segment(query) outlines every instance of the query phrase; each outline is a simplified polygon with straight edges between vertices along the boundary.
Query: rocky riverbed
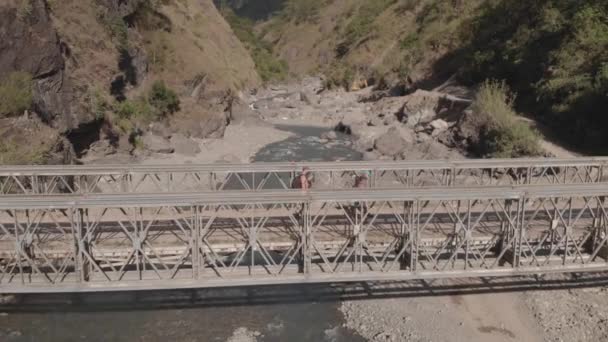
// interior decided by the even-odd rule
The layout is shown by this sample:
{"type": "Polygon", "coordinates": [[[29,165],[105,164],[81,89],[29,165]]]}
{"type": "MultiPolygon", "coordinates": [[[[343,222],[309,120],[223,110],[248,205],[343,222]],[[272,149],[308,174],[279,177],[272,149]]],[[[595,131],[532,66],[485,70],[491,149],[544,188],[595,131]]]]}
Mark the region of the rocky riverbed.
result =
{"type": "MultiPolygon", "coordinates": [[[[133,154],[109,153],[102,148],[91,149],[82,160],[88,163],[103,163],[133,161],[144,163],[195,163],[308,160],[381,159],[387,160],[465,158],[468,138],[474,133],[467,129],[467,108],[470,98],[466,92],[443,89],[432,91],[418,91],[405,96],[385,96],[368,88],[357,92],[323,91],[321,79],[307,78],[298,83],[279,85],[238,96],[225,114],[230,124],[224,129],[222,138],[202,139],[156,129],[145,134],[142,148],[133,154]]],[[[367,299],[335,296],[334,301],[318,303],[311,299],[299,304],[282,303],[275,306],[242,307],[218,311],[221,317],[234,315],[245,318],[245,323],[235,319],[206,333],[195,327],[198,318],[213,326],[211,311],[195,309],[159,312],[136,322],[140,326],[147,326],[149,340],[161,340],[165,334],[157,333],[150,322],[162,320],[166,315],[177,315],[178,320],[171,320],[173,336],[205,336],[217,341],[265,341],[292,340],[337,342],[358,340],[379,341],[597,341],[607,340],[605,287],[589,289],[455,295],[391,296],[387,298],[371,296],[367,299]]],[[[33,336],[23,332],[25,322],[9,314],[10,321],[2,332],[4,337],[24,341],[33,336]]],[[[71,315],[77,321],[93,315],[83,316],[71,315]]],[[[459,281],[445,280],[446,284],[463,284],[459,281]]]]}
{"type": "Polygon", "coordinates": [[[222,129],[222,137],[199,139],[171,129],[153,127],[141,137],[141,146],[130,155],[113,150],[103,141],[93,144],[81,160],[86,163],[100,163],[132,161],[147,163],[177,163],[250,162],[257,151],[266,145],[279,142],[295,135],[293,130],[280,129],[280,126],[292,126],[315,127],[337,132],[319,136],[317,142],[332,147],[337,133],[348,135],[353,149],[359,151],[366,160],[460,159],[465,157],[467,137],[460,128],[464,110],[470,101],[446,93],[419,91],[409,95],[396,97],[380,96],[370,88],[354,92],[334,91],[323,91],[322,79],[311,77],[295,83],[276,86],[237,96],[225,113],[229,125],[222,129]]]}

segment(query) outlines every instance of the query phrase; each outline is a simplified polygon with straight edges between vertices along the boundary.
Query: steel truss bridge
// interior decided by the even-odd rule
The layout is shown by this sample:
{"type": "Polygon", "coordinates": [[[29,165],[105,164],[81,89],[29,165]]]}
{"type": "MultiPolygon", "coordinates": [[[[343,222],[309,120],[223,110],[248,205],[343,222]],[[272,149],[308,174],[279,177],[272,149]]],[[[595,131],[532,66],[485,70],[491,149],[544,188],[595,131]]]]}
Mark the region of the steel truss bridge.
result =
{"type": "Polygon", "coordinates": [[[491,161],[308,164],[322,185],[307,192],[286,189],[289,180],[303,165],[271,164],[205,166],[99,167],[1,167],[0,174],[4,185],[11,184],[12,190],[0,196],[0,293],[104,291],[215,287],[274,284],[503,276],[559,272],[608,271],[608,184],[605,159],[534,160],[491,161]],[[183,174],[221,174],[220,187],[214,182],[181,191],[171,190],[186,183],[178,181],[183,174]],[[349,181],[354,172],[372,169],[374,181],[368,189],[350,189],[349,181]],[[160,188],[148,193],[132,181],[150,177],[160,188]],[[276,177],[276,187],[266,188],[261,180],[276,177]],[[227,177],[233,177],[242,188],[233,189],[227,177]],[[121,184],[116,188],[100,186],[102,182],[121,184]]]}
{"type": "Polygon", "coordinates": [[[380,188],[403,188],[441,186],[484,186],[542,184],[596,183],[608,179],[608,158],[544,159],[502,159],[453,161],[355,162],[233,164],[181,165],[37,166],[0,166],[0,194],[41,194],[64,193],[80,194],[117,192],[138,193],[167,192],[188,192],[236,190],[289,189],[292,180],[305,166],[310,168],[316,177],[314,187],[326,189],[338,189],[352,187],[356,172],[365,171],[371,173],[370,186],[380,188]]]}

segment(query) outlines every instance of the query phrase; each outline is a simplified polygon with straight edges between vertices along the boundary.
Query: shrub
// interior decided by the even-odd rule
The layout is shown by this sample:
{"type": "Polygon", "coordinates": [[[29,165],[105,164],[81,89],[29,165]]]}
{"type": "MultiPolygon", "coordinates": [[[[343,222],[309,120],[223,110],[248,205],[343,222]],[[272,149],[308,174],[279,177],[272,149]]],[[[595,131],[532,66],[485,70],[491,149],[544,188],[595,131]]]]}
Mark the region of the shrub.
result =
{"type": "Polygon", "coordinates": [[[17,115],[30,108],[33,100],[32,87],[32,77],[30,74],[23,72],[13,72],[7,76],[4,80],[0,81],[0,116],[17,115]]]}
{"type": "Polygon", "coordinates": [[[287,76],[288,70],[288,66],[285,61],[274,56],[271,45],[267,43],[255,34],[254,23],[249,19],[240,17],[225,6],[222,10],[222,14],[231,27],[238,39],[243,43],[250,53],[255,65],[257,73],[265,83],[274,80],[284,80],[287,76]]]}
{"type": "Polygon", "coordinates": [[[106,13],[99,13],[98,18],[99,22],[103,24],[108,32],[112,38],[114,44],[119,51],[124,51],[128,50],[129,46],[128,28],[127,24],[123,19],[123,18],[117,15],[113,15],[106,13]]]}
{"type": "Polygon", "coordinates": [[[156,81],[153,85],[147,95],[133,99],[115,103],[112,108],[117,118],[113,123],[125,133],[130,133],[135,129],[138,124],[146,125],[176,112],[180,109],[180,102],[176,93],[167,87],[163,81],[156,81]]]}
{"type": "Polygon", "coordinates": [[[375,0],[373,1],[364,1],[353,17],[346,26],[343,34],[344,38],[341,43],[337,45],[336,52],[339,58],[347,54],[354,45],[366,36],[375,31],[374,28],[374,23],[378,16],[391,5],[396,2],[393,0],[375,0]]]}
{"type": "Polygon", "coordinates": [[[505,79],[511,87],[521,94],[517,101],[517,106],[535,114],[548,123],[565,139],[577,146],[587,148],[589,152],[604,153],[608,145],[608,135],[606,129],[608,122],[605,109],[608,104],[605,64],[608,60],[608,8],[604,0],[573,1],[542,0],[536,1],[513,1],[502,0],[489,3],[476,13],[465,36],[469,42],[462,57],[465,74],[473,83],[488,78],[505,79]]]}
{"type": "Polygon", "coordinates": [[[44,164],[47,158],[48,150],[42,147],[37,147],[21,148],[13,142],[7,141],[0,141],[0,165],[33,165],[44,164]]]}
{"type": "Polygon", "coordinates": [[[180,110],[180,102],[178,97],[176,93],[172,90],[167,87],[163,81],[156,81],[153,85],[148,96],[148,100],[150,105],[156,109],[157,115],[163,117],[176,112],[180,110]]]}
{"type": "Polygon", "coordinates": [[[355,77],[355,73],[350,65],[335,63],[329,67],[329,70],[325,74],[326,77],[324,81],[324,85],[326,89],[343,88],[346,90],[350,90],[350,88],[353,83],[355,77]]]}
{"type": "Polygon", "coordinates": [[[121,119],[129,119],[146,118],[150,118],[152,112],[147,103],[142,99],[138,99],[136,100],[127,100],[118,103],[114,106],[114,110],[117,116],[121,119]]]}
{"type": "Polygon", "coordinates": [[[17,15],[20,20],[24,20],[28,18],[32,15],[33,11],[33,5],[31,0],[21,0],[21,1],[17,10],[17,15]]]}
{"type": "Polygon", "coordinates": [[[508,158],[539,155],[541,151],[538,139],[538,133],[529,127],[525,122],[519,121],[513,107],[514,98],[504,82],[486,81],[481,87],[472,106],[480,134],[480,138],[477,147],[481,154],[487,157],[508,158]]]}
{"type": "Polygon", "coordinates": [[[314,22],[317,20],[319,12],[321,8],[324,4],[324,0],[288,0],[285,5],[282,14],[289,20],[293,19],[296,23],[309,22],[314,22]]]}

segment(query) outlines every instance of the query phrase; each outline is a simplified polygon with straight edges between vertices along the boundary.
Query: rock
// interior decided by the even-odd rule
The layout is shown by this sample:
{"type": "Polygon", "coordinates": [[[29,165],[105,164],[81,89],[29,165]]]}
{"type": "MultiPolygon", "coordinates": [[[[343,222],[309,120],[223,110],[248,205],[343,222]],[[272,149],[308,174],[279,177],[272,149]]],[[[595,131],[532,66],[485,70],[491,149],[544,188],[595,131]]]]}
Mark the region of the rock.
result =
{"type": "Polygon", "coordinates": [[[3,294],[5,295],[0,295],[0,304],[15,304],[17,301],[17,296],[15,295],[3,294]]]}
{"type": "Polygon", "coordinates": [[[160,122],[154,122],[149,125],[148,129],[152,134],[167,138],[170,138],[172,134],[170,127],[164,123],[160,122]]]}
{"type": "Polygon", "coordinates": [[[101,157],[110,155],[116,153],[116,149],[112,146],[109,140],[100,140],[91,144],[87,153],[88,156],[93,155],[97,157],[101,157]]]}
{"type": "Polygon", "coordinates": [[[186,137],[181,134],[173,134],[169,140],[171,145],[174,149],[175,153],[181,154],[189,156],[194,156],[201,152],[200,146],[199,146],[198,142],[186,137]]]}
{"type": "Polygon", "coordinates": [[[228,119],[230,123],[239,124],[254,124],[262,121],[258,113],[249,105],[241,100],[235,99],[229,107],[227,114],[228,114],[228,119]]]}
{"type": "Polygon", "coordinates": [[[416,134],[416,142],[419,143],[423,143],[432,140],[432,138],[429,134],[422,132],[420,132],[416,134]]]}
{"type": "Polygon", "coordinates": [[[228,122],[226,114],[223,112],[215,110],[209,110],[195,115],[192,113],[180,115],[176,115],[171,118],[170,126],[172,132],[178,132],[193,138],[204,139],[217,139],[223,137],[228,122]]]}
{"type": "Polygon", "coordinates": [[[334,131],[330,131],[323,133],[321,136],[322,139],[330,140],[330,141],[338,139],[337,138],[337,133],[334,131]]]}
{"type": "Polygon", "coordinates": [[[386,97],[372,104],[369,111],[374,117],[378,117],[383,120],[388,118],[394,120],[403,112],[404,104],[404,97],[386,97]]]}
{"type": "Polygon", "coordinates": [[[144,149],[156,153],[163,153],[168,154],[174,152],[174,149],[168,139],[155,135],[149,133],[142,136],[142,141],[144,149]]]}
{"type": "Polygon", "coordinates": [[[431,130],[432,137],[436,137],[447,130],[448,130],[449,126],[449,125],[445,120],[439,119],[437,119],[430,122],[429,126],[431,130]]]}
{"type": "Polygon", "coordinates": [[[313,99],[313,95],[308,93],[305,91],[301,91],[300,94],[300,101],[301,101],[308,105],[312,105],[313,104],[312,97],[313,99]]]}
{"type": "Polygon", "coordinates": [[[363,153],[362,159],[365,161],[373,161],[378,160],[380,156],[375,152],[373,151],[367,151],[363,153]]]}
{"type": "Polygon", "coordinates": [[[241,327],[237,329],[233,332],[233,334],[225,341],[230,342],[255,342],[257,341],[257,337],[261,337],[261,333],[256,331],[252,331],[244,327],[241,327]]]}
{"type": "Polygon", "coordinates": [[[437,115],[432,109],[425,108],[418,111],[414,113],[406,115],[406,123],[408,127],[414,127],[426,124],[431,122],[437,115]]]}
{"type": "Polygon", "coordinates": [[[352,135],[355,139],[355,146],[358,150],[362,151],[366,151],[373,150],[375,142],[378,138],[386,132],[386,127],[382,126],[383,127],[370,126],[363,123],[352,125],[351,130],[352,135]]]}
{"type": "Polygon", "coordinates": [[[128,82],[132,85],[138,85],[142,83],[147,75],[149,65],[148,58],[145,51],[143,49],[136,46],[130,46],[128,50],[128,55],[123,56],[119,64],[120,69],[124,72],[128,82]]]}
{"type": "Polygon", "coordinates": [[[220,163],[237,164],[241,163],[241,161],[238,157],[233,154],[225,154],[227,155],[223,155],[220,159],[216,161],[216,163],[220,163]]]}
{"type": "Polygon", "coordinates": [[[380,153],[386,156],[396,156],[405,149],[408,142],[403,138],[401,136],[400,131],[396,127],[392,127],[384,134],[377,139],[374,144],[374,148],[380,153]]]}
{"type": "MultiPolygon", "coordinates": [[[[33,108],[43,121],[53,123],[53,127],[63,131],[75,128],[80,124],[92,119],[92,115],[83,111],[77,115],[71,110],[78,105],[72,102],[73,93],[72,84],[65,70],[65,63],[62,53],[61,43],[52,21],[46,2],[42,0],[30,0],[31,13],[22,19],[17,14],[18,8],[10,2],[0,5],[0,60],[0,79],[15,71],[23,71],[28,73],[34,78],[33,95],[33,108]]],[[[12,3],[21,3],[16,1],[12,3]]]]}

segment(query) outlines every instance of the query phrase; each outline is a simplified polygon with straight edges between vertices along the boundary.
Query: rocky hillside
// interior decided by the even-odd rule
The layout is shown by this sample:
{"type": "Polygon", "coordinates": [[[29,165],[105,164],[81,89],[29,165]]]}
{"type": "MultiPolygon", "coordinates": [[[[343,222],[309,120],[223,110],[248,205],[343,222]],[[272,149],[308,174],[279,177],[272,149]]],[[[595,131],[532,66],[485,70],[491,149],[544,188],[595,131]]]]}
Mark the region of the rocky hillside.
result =
{"type": "Polygon", "coordinates": [[[162,126],[191,128],[188,134],[201,136],[220,135],[226,123],[221,102],[227,92],[256,86],[260,82],[252,59],[210,0],[165,1],[161,0],[5,0],[0,5],[0,106],[1,133],[0,153],[3,163],[55,162],[70,163],[74,154],[81,154],[94,142],[103,141],[106,153],[113,153],[116,149],[131,150],[137,143],[137,136],[155,121],[165,120],[162,126]]]}
{"type": "MultiPolygon", "coordinates": [[[[608,148],[607,122],[603,110],[608,103],[608,7],[605,0],[544,0],[527,2],[504,0],[307,0],[283,0],[280,11],[270,6],[271,13],[254,13],[256,18],[271,18],[257,21],[257,34],[271,44],[276,55],[287,62],[291,74],[300,75],[320,72],[327,76],[327,85],[355,89],[369,83],[392,87],[398,93],[407,93],[420,89],[431,90],[451,78],[462,84],[474,87],[490,79],[503,80],[517,95],[514,104],[519,112],[528,113],[553,126],[564,139],[591,152],[601,153],[608,148]]],[[[244,8],[252,8],[251,3],[257,3],[256,10],[263,11],[266,1],[228,1],[236,6],[236,12],[251,16],[244,8]]]]}

